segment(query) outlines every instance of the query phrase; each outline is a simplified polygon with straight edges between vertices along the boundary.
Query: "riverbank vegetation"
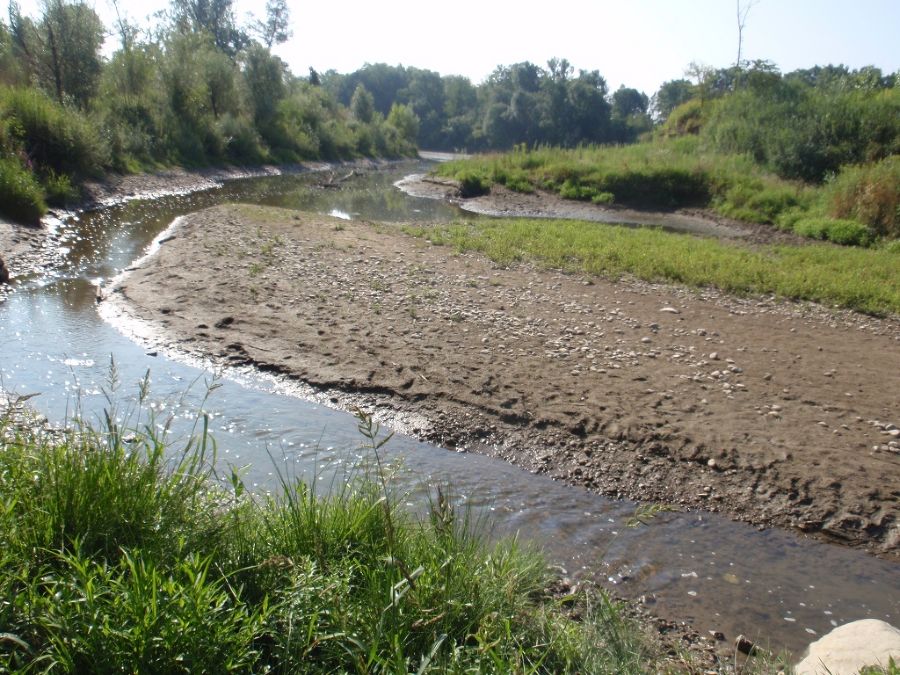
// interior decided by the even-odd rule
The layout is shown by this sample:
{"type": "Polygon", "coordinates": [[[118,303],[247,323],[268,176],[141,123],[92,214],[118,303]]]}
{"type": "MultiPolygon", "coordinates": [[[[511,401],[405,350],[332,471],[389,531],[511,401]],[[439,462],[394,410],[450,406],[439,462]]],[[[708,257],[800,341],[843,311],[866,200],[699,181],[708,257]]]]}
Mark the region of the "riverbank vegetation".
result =
{"type": "MultiPolygon", "coordinates": [[[[653,208],[708,207],[727,217],[768,224],[805,236],[846,245],[865,245],[900,238],[900,90],[894,77],[884,77],[874,69],[853,72],[837,68],[800,71],[783,76],[768,64],[755,64],[747,70],[715,71],[701,75],[700,84],[681,88],[683,102],[672,108],[663,121],[643,142],[628,146],[585,146],[569,149],[520,145],[512,153],[485,155],[441,165],[437,172],[459,180],[463,196],[487,192],[495,183],[516,191],[550,190],[566,198],[653,208]]],[[[663,98],[664,87],[657,96],[657,106],[663,98]]]]}
{"type": "Polygon", "coordinates": [[[7,22],[0,21],[0,213],[14,219],[34,223],[50,205],[61,205],[78,197],[78,183],[111,172],[133,172],[169,165],[192,167],[226,163],[242,164],[285,163],[319,159],[344,159],[362,156],[396,157],[415,154],[416,118],[400,104],[386,114],[342,105],[313,78],[297,78],[270,48],[287,37],[287,4],[278,0],[268,3],[266,18],[246,27],[237,25],[230,0],[214,5],[177,0],[152,30],[142,33],[123,16],[112,30],[119,43],[111,57],[103,57],[101,50],[107,30],[91,7],[82,1],[54,0],[44,3],[39,18],[24,16],[13,1],[7,22]]]}
{"type": "Polygon", "coordinates": [[[167,443],[158,420],[139,412],[125,416],[135,424],[118,423],[118,411],[111,409],[99,428],[75,421],[62,431],[47,431],[0,416],[0,670],[4,672],[549,672],[635,673],[653,670],[661,657],[642,631],[604,594],[555,597],[548,590],[551,579],[539,555],[510,540],[494,545],[442,490],[436,493],[427,516],[419,519],[402,510],[378,455],[386,439],[366,415],[358,416],[367,454],[379,468],[333,480],[329,494],[317,494],[315,486],[282,471],[277,495],[248,495],[234,470],[226,490],[216,481],[214,447],[199,417],[198,434],[178,449],[167,443]]]}
{"type": "Polygon", "coordinates": [[[630,275],[652,282],[673,282],[694,287],[715,287],[734,294],[774,294],[786,298],[809,300],[875,314],[900,314],[900,268],[897,249],[845,249],[824,244],[751,248],[738,244],[645,228],[632,228],[569,220],[503,219],[481,219],[473,222],[406,228],[409,233],[427,239],[434,244],[452,246],[459,252],[476,251],[501,264],[532,262],[546,267],[611,278],[630,275]]]}

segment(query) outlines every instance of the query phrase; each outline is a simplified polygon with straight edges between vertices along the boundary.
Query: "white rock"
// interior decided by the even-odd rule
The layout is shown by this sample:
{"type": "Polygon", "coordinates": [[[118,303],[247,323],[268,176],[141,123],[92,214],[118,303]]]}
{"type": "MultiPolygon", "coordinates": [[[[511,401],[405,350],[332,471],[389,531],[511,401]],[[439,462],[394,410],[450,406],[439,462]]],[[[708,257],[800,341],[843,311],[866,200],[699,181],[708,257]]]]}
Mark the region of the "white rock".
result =
{"type": "Polygon", "coordinates": [[[659,311],[664,313],[679,314],[681,314],[679,310],[673,307],[664,307],[659,310],[659,311]]]}
{"type": "Polygon", "coordinates": [[[883,621],[872,619],[851,622],[837,628],[808,646],[805,658],[795,666],[795,675],[854,675],[866,666],[882,665],[886,667],[890,658],[900,659],[900,630],[883,621]]]}

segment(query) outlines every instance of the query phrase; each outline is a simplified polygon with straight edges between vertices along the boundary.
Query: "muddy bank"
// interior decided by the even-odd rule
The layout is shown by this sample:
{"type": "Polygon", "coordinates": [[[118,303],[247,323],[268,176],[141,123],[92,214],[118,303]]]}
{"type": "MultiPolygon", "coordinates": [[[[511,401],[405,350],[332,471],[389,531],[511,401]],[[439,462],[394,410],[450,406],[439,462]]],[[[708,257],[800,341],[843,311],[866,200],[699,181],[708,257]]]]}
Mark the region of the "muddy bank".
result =
{"type": "Polygon", "coordinates": [[[285,374],[328,392],[335,404],[396,411],[416,435],[446,446],[485,453],[605,494],[723,512],[760,525],[786,527],[895,559],[900,541],[900,439],[896,377],[900,356],[900,322],[767,299],[739,300],[713,293],[631,282],[612,282],[517,266],[506,270],[476,255],[461,255],[404,235],[398,227],[246,206],[218,207],[188,216],[156,255],[128,273],[110,299],[138,317],[162,326],[177,348],[285,374]]]}

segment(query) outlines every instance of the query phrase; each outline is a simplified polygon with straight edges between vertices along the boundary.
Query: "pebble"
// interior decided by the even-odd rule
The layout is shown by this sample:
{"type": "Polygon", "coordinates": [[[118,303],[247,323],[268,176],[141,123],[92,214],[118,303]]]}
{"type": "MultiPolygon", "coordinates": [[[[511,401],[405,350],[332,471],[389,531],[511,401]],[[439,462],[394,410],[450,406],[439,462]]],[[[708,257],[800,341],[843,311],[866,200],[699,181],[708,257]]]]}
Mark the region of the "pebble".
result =
{"type": "Polygon", "coordinates": [[[680,314],[680,312],[677,308],[667,306],[660,309],[659,311],[663,313],[680,314]]]}

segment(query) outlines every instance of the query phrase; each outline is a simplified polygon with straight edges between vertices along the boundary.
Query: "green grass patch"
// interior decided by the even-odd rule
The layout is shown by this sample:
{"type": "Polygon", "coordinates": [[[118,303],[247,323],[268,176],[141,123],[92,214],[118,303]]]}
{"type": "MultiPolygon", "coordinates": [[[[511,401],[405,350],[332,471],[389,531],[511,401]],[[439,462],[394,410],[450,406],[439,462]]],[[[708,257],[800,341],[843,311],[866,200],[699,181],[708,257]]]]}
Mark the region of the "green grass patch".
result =
{"type": "Polygon", "coordinates": [[[546,267],[613,278],[628,274],[650,281],[674,282],[696,287],[712,286],[736,294],[776,294],[785,298],[809,300],[875,314],[900,313],[900,260],[894,247],[871,249],[842,248],[826,245],[752,247],[647,228],[629,228],[577,221],[520,219],[491,220],[407,229],[409,233],[464,251],[477,251],[503,265],[530,260],[546,267]]]}
{"type": "Polygon", "coordinates": [[[439,489],[426,516],[414,517],[400,507],[379,452],[387,440],[367,416],[360,415],[360,428],[375,469],[336,479],[331,494],[317,494],[311,483],[282,472],[278,493],[265,497],[248,494],[234,469],[230,481],[216,481],[214,448],[199,416],[197,437],[175,448],[155,431],[166,426],[151,415],[125,414],[134,424],[115,423],[120,415],[112,408],[99,428],[75,422],[59,433],[43,431],[0,418],[0,672],[89,672],[359,672],[544,672],[638,673],[656,670],[658,659],[641,632],[603,593],[567,599],[580,606],[581,619],[575,621],[547,594],[548,570],[540,555],[511,541],[488,545],[481,529],[439,489]]]}
{"type": "Polygon", "coordinates": [[[803,218],[793,223],[793,232],[805,237],[830,241],[837,244],[848,246],[867,246],[873,239],[871,231],[865,226],[852,220],[820,218],[803,218]]]}

